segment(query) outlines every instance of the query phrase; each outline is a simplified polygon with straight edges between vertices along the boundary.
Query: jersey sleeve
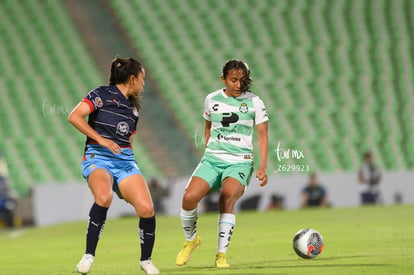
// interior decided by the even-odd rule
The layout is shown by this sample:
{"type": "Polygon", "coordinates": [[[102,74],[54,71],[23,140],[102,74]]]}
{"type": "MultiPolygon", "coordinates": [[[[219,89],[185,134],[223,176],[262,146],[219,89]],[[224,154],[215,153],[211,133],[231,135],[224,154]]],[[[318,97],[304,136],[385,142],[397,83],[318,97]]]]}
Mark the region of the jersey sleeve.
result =
{"type": "Polygon", "coordinates": [[[99,93],[99,90],[95,89],[91,91],[82,99],[82,102],[84,102],[88,104],[90,108],[91,112],[92,112],[102,107],[103,105],[103,101],[99,93]]]}
{"type": "Polygon", "coordinates": [[[255,112],[255,124],[257,125],[268,121],[269,120],[265,106],[263,102],[259,97],[255,97],[253,101],[254,102],[255,112]]]}
{"type": "Polygon", "coordinates": [[[209,97],[208,95],[205,99],[204,104],[204,109],[203,116],[205,120],[210,121],[211,121],[211,119],[209,107],[209,97]]]}

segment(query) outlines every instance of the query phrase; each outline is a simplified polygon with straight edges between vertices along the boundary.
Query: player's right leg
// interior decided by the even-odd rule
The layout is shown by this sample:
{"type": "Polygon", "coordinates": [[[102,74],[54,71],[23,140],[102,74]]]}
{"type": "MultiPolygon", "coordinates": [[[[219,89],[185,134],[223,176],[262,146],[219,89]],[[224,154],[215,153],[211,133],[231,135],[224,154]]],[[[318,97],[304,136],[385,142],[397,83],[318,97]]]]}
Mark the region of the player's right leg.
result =
{"type": "Polygon", "coordinates": [[[176,257],[176,264],[181,266],[187,263],[190,259],[192,253],[201,243],[200,237],[197,234],[197,218],[198,220],[197,206],[199,202],[210,190],[210,186],[207,181],[197,176],[193,176],[190,181],[185,190],[180,215],[183,231],[186,239],[184,243],[183,247],[176,257]]]}
{"type": "Polygon", "coordinates": [[[92,171],[87,178],[89,186],[93,194],[95,201],[90,210],[89,215],[89,219],[86,238],[86,248],[85,253],[76,267],[76,272],[83,274],[88,274],[94,261],[96,248],[99,240],[100,235],[103,230],[106,219],[108,209],[112,201],[112,184],[113,180],[109,172],[101,168],[97,168],[92,171]]]}

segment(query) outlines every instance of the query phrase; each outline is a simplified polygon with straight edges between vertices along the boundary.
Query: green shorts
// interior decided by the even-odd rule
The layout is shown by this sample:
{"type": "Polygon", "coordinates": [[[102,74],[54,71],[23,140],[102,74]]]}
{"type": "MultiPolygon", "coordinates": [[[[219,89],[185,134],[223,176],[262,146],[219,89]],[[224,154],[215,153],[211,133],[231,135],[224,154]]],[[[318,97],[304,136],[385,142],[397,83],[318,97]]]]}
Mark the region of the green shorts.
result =
{"type": "Polygon", "coordinates": [[[211,193],[221,188],[222,181],[226,178],[229,177],[233,178],[237,180],[246,187],[249,185],[251,177],[253,170],[253,163],[247,162],[227,164],[219,164],[213,163],[203,158],[196,168],[192,175],[199,177],[203,179],[209,184],[211,193]]]}

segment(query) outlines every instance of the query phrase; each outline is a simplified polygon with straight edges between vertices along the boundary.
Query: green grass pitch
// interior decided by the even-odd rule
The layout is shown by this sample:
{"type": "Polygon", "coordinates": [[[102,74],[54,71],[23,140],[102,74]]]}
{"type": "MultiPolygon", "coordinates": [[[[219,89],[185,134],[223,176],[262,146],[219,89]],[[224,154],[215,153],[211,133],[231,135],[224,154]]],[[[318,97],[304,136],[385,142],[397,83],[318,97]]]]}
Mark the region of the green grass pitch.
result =
{"type": "MultiPolygon", "coordinates": [[[[237,223],[231,244],[228,251],[228,260],[231,269],[219,270],[214,267],[214,260],[217,242],[217,213],[199,215],[198,231],[202,239],[202,244],[194,253],[190,262],[186,266],[180,267],[175,266],[175,257],[184,240],[178,217],[157,217],[157,238],[152,260],[163,274],[340,274],[414,274],[414,206],[378,206],[344,209],[323,209],[292,211],[272,211],[263,213],[251,212],[242,212],[237,214],[237,223]],[[299,258],[292,249],[292,238],[299,229],[308,227],[315,228],[324,236],[325,250],[317,258],[309,260],[299,258]]],[[[74,267],[82,256],[85,241],[86,221],[43,228],[22,229],[14,231],[0,230],[0,274],[74,274],[74,267]]],[[[137,234],[137,218],[129,217],[108,221],[98,246],[97,255],[91,274],[144,274],[138,269],[139,245],[137,234]]]]}

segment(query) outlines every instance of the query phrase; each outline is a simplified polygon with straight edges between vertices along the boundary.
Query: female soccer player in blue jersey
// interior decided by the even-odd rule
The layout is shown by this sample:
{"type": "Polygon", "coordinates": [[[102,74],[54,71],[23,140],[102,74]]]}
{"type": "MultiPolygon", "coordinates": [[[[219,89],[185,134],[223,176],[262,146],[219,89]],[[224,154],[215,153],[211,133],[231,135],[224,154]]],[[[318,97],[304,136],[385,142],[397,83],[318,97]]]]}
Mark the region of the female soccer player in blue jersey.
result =
{"type": "Polygon", "coordinates": [[[203,158],[193,173],[184,193],[180,215],[183,229],[186,240],[182,249],[177,255],[176,264],[180,266],[185,264],[189,261],[191,254],[201,243],[196,231],[197,216],[197,206],[201,199],[210,192],[221,189],[218,205],[220,214],[218,224],[218,246],[215,265],[219,268],[227,268],[226,254],[235,224],[234,204],[242,195],[250,181],[253,170],[253,149],[252,140],[254,125],[257,131],[260,157],[260,163],[255,177],[261,181],[260,186],[264,186],[267,182],[266,170],[268,151],[268,117],[262,100],[248,90],[251,82],[249,69],[246,63],[238,60],[229,60],[223,67],[221,79],[225,87],[207,95],[204,106],[205,132],[206,147],[203,158]]]}
{"type": "Polygon", "coordinates": [[[77,272],[84,274],[88,273],[94,261],[96,247],[105,223],[108,209],[113,199],[113,191],[117,193],[119,197],[131,204],[140,218],[139,223],[139,235],[141,246],[140,268],[147,274],[159,274],[158,270],[151,261],[151,256],[155,238],[155,215],[152,200],[145,180],[135,161],[131,145],[139,117],[140,103],[140,95],[143,90],[144,84],[145,72],[141,64],[133,58],[116,58],[112,63],[109,85],[98,87],[89,92],[85,98],[74,108],[68,117],[68,121],[72,124],[82,133],[87,136],[84,157],[82,164],[82,174],[86,178],[95,201],[89,212],[89,221],[86,238],[86,252],[76,267],[77,272]],[[89,117],[86,123],[85,117],[89,117]]]}

